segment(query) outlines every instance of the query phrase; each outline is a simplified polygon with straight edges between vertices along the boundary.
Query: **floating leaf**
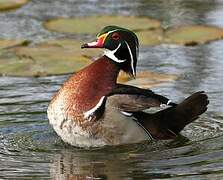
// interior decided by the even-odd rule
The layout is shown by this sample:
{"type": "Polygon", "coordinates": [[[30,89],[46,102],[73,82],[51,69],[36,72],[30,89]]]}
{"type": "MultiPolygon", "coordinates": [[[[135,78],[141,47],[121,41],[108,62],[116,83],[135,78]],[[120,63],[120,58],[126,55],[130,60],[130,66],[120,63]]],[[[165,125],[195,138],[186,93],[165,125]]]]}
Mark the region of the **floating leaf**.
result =
{"type": "Polygon", "coordinates": [[[29,59],[19,59],[19,58],[15,56],[12,56],[8,57],[0,57],[0,74],[3,75],[21,76],[32,76],[33,74],[32,70],[36,67],[35,66],[29,59]]]}
{"type": "Polygon", "coordinates": [[[85,66],[91,63],[91,61],[88,57],[84,56],[84,53],[93,55],[94,56],[100,54],[100,51],[96,50],[92,50],[88,52],[80,49],[80,43],[73,40],[54,40],[56,41],[51,40],[51,41],[40,43],[32,47],[18,47],[13,50],[9,56],[4,56],[4,54],[1,54],[0,59],[0,74],[8,75],[21,76],[44,76],[48,75],[69,73],[74,72],[79,70],[85,66]]]}
{"type": "MultiPolygon", "coordinates": [[[[103,52],[97,49],[81,50],[80,46],[82,43],[72,40],[62,39],[64,40],[53,40],[47,41],[31,46],[18,46],[0,54],[0,74],[16,76],[44,76],[49,75],[69,73],[77,71],[81,69],[92,62],[89,57],[86,56],[86,54],[92,56],[99,56],[99,54],[103,52]]],[[[155,73],[147,72],[137,72],[137,80],[132,80],[128,75],[124,73],[120,73],[118,82],[127,82],[132,83],[136,85],[147,87],[153,84],[159,84],[168,81],[175,80],[176,76],[172,75],[164,75],[155,73]]],[[[5,43],[4,47],[12,46],[16,45],[16,43],[5,43]]]]}
{"type": "Polygon", "coordinates": [[[140,30],[152,29],[159,28],[161,23],[157,20],[152,19],[143,17],[123,16],[89,16],[91,17],[71,18],[67,18],[53,19],[48,21],[44,23],[44,27],[49,30],[59,32],[66,33],[87,34],[95,34],[99,32],[102,28],[108,25],[117,25],[129,29],[137,31],[140,30]]]}
{"type": "Polygon", "coordinates": [[[96,49],[91,48],[87,49],[81,49],[81,45],[86,42],[84,42],[75,40],[67,39],[60,39],[56,40],[50,40],[37,44],[36,47],[60,47],[61,49],[65,49],[71,51],[72,51],[78,55],[79,55],[90,58],[96,57],[102,54],[102,49],[96,49]]]}
{"type": "Polygon", "coordinates": [[[177,77],[176,75],[168,74],[162,74],[153,72],[143,71],[139,71],[137,74],[137,75],[136,79],[131,78],[129,75],[121,71],[118,77],[118,82],[123,83],[127,83],[127,84],[136,86],[144,88],[148,88],[152,87],[157,86],[163,83],[173,81],[177,79],[177,77]]]}
{"type": "Polygon", "coordinates": [[[6,48],[15,47],[16,46],[25,45],[29,44],[29,41],[23,40],[8,40],[0,39],[0,50],[6,48]]]}
{"type": "Polygon", "coordinates": [[[28,0],[0,0],[0,11],[5,11],[15,9],[20,7],[28,2],[28,0]]]}
{"type": "Polygon", "coordinates": [[[214,40],[222,39],[223,37],[223,29],[216,27],[207,26],[199,25],[193,25],[189,26],[185,26],[173,28],[170,29],[165,32],[165,42],[170,43],[174,43],[182,45],[194,45],[207,43],[214,40]]]}
{"type": "Polygon", "coordinates": [[[148,45],[152,46],[150,45],[158,45],[162,43],[163,39],[163,29],[161,28],[157,28],[155,29],[143,31],[140,31],[136,33],[138,37],[140,45],[148,46],[148,45]]]}

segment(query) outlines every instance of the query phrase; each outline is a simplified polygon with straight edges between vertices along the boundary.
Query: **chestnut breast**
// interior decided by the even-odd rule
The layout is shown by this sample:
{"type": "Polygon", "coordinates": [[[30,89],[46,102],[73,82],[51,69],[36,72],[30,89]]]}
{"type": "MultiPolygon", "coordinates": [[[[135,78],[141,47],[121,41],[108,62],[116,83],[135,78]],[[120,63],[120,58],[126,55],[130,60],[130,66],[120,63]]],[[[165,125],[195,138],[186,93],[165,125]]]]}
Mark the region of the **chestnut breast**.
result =
{"type": "Polygon", "coordinates": [[[60,108],[64,109],[69,115],[67,116],[81,114],[89,110],[95,106],[99,101],[101,97],[111,92],[114,87],[116,83],[117,76],[119,72],[119,70],[115,63],[108,59],[108,58],[104,56],[99,59],[90,65],[83,69],[77,73],[72,75],[63,85],[51,102],[59,101],[64,103],[59,103],[61,107],[60,108]]]}

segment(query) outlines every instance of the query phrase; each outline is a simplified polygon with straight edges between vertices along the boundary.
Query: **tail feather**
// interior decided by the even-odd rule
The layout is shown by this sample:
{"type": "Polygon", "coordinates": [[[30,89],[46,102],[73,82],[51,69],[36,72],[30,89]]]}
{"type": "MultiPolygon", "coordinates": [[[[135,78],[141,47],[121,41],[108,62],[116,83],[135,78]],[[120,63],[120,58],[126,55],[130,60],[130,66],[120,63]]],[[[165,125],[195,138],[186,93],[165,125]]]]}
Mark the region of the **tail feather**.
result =
{"type": "Polygon", "coordinates": [[[143,112],[138,112],[134,114],[135,117],[142,126],[150,132],[154,139],[170,139],[176,137],[184,127],[195,120],[203,113],[207,110],[207,106],[209,102],[208,99],[207,95],[202,91],[193,94],[187,98],[182,102],[174,107],[171,107],[160,111],[154,114],[150,114],[143,112]]]}

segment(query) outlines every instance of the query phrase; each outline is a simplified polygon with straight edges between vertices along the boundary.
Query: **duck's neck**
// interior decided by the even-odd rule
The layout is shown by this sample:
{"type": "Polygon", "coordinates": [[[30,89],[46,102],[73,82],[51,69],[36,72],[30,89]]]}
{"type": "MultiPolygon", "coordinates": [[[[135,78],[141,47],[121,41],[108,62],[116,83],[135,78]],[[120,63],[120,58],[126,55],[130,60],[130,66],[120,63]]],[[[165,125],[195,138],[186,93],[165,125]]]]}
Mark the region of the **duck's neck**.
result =
{"type": "Polygon", "coordinates": [[[93,107],[99,102],[102,97],[107,95],[108,94],[112,91],[116,84],[118,74],[120,70],[118,66],[112,60],[105,56],[103,56],[97,60],[90,65],[80,71],[77,75],[78,76],[72,76],[74,77],[73,82],[77,84],[77,79],[79,80],[78,87],[78,94],[76,98],[77,100],[78,98],[79,109],[84,110],[82,111],[87,110],[93,107]]]}
{"type": "MultiPolygon", "coordinates": [[[[115,84],[117,79],[118,74],[120,70],[120,69],[114,61],[110,59],[106,56],[103,56],[97,60],[90,65],[84,69],[91,77],[88,77],[88,79],[94,78],[92,79],[97,80],[98,84],[100,81],[103,85],[104,83],[111,84],[115,84]]],[[[91,82],[93,82],[92,80],[91,82]]]]}

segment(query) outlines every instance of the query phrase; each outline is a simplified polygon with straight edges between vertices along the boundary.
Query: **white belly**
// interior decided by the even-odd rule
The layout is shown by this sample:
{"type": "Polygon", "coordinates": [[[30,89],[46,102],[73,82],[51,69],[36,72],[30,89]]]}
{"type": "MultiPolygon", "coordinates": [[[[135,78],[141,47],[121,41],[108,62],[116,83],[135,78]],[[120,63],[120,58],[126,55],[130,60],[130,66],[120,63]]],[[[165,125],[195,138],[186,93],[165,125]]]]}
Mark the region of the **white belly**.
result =
{"type": "Polygon", "coordinates": [[[58,103],[60,102],[55,102],[49,106],[47,112],[49,122],[55,131],[61,138],[63,141],[71,145],[81,147],[94,147],[106,145],[106,144],[99,139],[96,139],[91,136],[88,132],[82,130],[82,128],[77,125],[74,120],[68,119],[65,115],[64,111],[61,109],[57,107],[62,107],[57,104],[58,103]]]}
{"type": "Polygon", "coordinates": [[[85,147],[95,147],[109,145],[117,145],[133,143],[137,143],[146,140],[150,139],[148,135],[143,128],[138,125],[135,121],[130,118],[132,117],[127,117],[118,110],[112,107],[106,105],[106,109],[103,118],[98,120],[95,125],[96,128],[99,129],[97,136],[93,136],[90,132],[85,131],[80,127],[76,124],[74,120],[67,119],[62,110],[55,107],[61,107],[55,102],[50,105],[47,112],[50,123],[58,135],[61,137],[63,141],[68,143],[74,146],[85,147]]]}

